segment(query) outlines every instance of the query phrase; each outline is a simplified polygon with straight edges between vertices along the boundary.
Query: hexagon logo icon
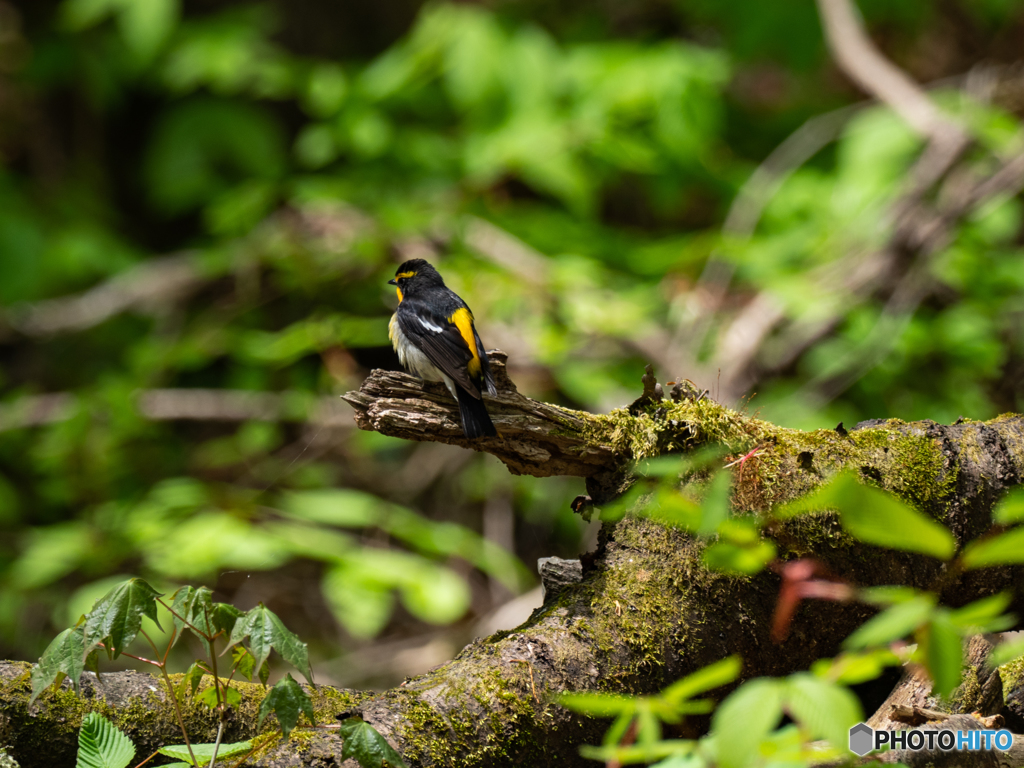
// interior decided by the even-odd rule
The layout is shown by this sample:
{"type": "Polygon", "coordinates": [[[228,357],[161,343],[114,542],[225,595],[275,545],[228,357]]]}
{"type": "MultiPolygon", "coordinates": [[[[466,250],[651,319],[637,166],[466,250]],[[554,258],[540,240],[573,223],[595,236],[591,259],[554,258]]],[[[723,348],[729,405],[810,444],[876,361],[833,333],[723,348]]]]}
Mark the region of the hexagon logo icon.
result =
{"type": "Polygon", "coordinates": [[[872,728],[862,722],[850,728],[849,733],[849,749],[857,755],[862,757],[872,750],[874,741],[873,736],[874,732],[872,728]]]}

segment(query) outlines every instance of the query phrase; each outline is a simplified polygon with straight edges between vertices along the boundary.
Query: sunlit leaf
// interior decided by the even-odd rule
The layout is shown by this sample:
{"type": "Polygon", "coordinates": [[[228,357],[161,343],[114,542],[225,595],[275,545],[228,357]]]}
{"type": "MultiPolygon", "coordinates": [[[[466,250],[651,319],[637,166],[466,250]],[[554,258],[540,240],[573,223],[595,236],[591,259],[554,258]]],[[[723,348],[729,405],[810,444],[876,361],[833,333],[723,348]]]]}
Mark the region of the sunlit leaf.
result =
{"type": "Polygon", "coordinates": [[[66,675],[70,679],[74,689],[78,690],[80,676],[86,667],[85,656],[85,644],[83,627],[77,626],[63,631],[48,645],[38,663],[32,669],[31,675],[32,691],[29,703],[31,704],[46,688],[55,683],[59,685],[66,675]]]}
{"type": "Polygon", "coordinates": [[[255,658],[255,667],[262,667],[272,650],[278,651],[284,659],[294,666],[312,683],[312,673],[309,663],[307,645],[285,627],[277,615],[261,604],[242,616],[236,623],[230,637],[230,645],[234,645],[244,640],[248,640],[249,648],[255,658]]]}
{"type": "Polygon", "coordinates": [[[672,703],[677,704],[698,695],[730,683],[736,680],[742,668],[742,661],[740,657],[733,655],[725,658],[701,669],[675,682],[663,690],[662,696],[672,703]]]}
{"type": "Polygon", "coordinates": [[[774,510],[776,516],[783,518],[820,510],[836,510],[845,529],[862,542],[895,549],[921,553],[945,560],[951,558],[955,549],[955,542],[949,530],[886,492],[860,483],[852,473],[843,473],[821,488],[802,498],[774,510]]]}
{"type": "Polygon", "coordinates": [[[1009,525],[1024,522],[1024,488],[1018,487],[1008,492],[996,505],[993,509],[993,520],[1002,525],[1009,525]]]}
{"type": "Polygon", "coordinates": [[[87,616],[84,628],[86,649],[90,651],[102,642],[113,659],[117,658],[135,638],[140,629],[143,615],[157,624],[157,613],[156,598],[161,595],[142,579],[134,578],[114,588],[99,600],[87,616]]]}
{"type": "Polygon", "coordinates": [[[924,635],[925,661],[934,683],[934,693],[941,697],[948,697],[960,682],[963,661],[962,638],[956,628],[944,613],[938,613],[931,620],[924,635]]]}
{"type": "Polygon", "coordinates": [[[776,547],[770,540],[763,540],[751,545],[745,546],[723,541],[717,542],[707,547],[703,556],[705,564],[711,569],[745,575],[752,575],[760,572],[776,555],[776,547]]]}
{"type": "Polygon", "coordinates": [[[76,768],[125,768],[135,756],[135,746],[128,737],[98,713],[92,712],[85,716],[79,734],[79,744],[76,764],[76,768]]]}
{"type": "Polygon", "coordinates": [[[634,712],[636,707],[636,699],[631,697],[618,694],[609,694],[590,692],[572,692],[559,695],[558,700],[561,705],[574,711],[597,717],[613,717],[621,714],[634,712]]]}
{"type": "MultiPolygon", "coordinates": [[[[210,762],[214,754],[215,745],[218,763],[220,765],[220,760],[238,756],[250,751],[252,747],[252,741],[244,741],[233,743],[223,743],[218,746],[212,743],[196,744],[191,744],[191,749],[199,766],[204,766],[210,762]]],[[[166,745],[159,749],[159,753],[182,761],[189,766],[193,765],[187,745],[166,745]]]]}
{"type": "Polygon", "coordinates": [[[863,718],[863,713],[855,695],[843,686],[807,673],[797,673],[786,679],[785,707],[790,715],[808,731],[812,738],[828,740],[834,748],[842,749],[846,747],[849,729],[863,718]]]}
{"type": "Polygon", "coordinates": [[[887,643],[905,637],[927,621],[934,614],[937,597],[930,594],[924,594],[909,601],[895,604],[873,617],[847,638],[843,645],[845,649],[854,650],[887,643]]]}
{"type": "Polygon", "coordinates": [[[951,623],[963,631],[968,631],[972,634],[987,632],[996,632],[1008,629],[1016,623],[1013,614],[1003,614],[1012,601],[1012,594],[1008,592],[1001,592],[978,600],[956,609],[949,610],[946,615],[951,623]]]}
{"type": "Polygon", "coordinates": [[[969,543],[962,554],[962,561],[965,569],[973,569],[993,566],[1018,564],[1024,562],[1024,527],[1017,527],[996,536],[969,543]]]}
{"type": "Polygon", "coordinates": [[[755,762],[761,743],[778,724],[782,716],[783,695],[786,689],[781,681],[764,678],[748,681],[725,699],[715,712],[712,719],[712,733],[720,765],[724,768],[745,768],[755,762]]]}

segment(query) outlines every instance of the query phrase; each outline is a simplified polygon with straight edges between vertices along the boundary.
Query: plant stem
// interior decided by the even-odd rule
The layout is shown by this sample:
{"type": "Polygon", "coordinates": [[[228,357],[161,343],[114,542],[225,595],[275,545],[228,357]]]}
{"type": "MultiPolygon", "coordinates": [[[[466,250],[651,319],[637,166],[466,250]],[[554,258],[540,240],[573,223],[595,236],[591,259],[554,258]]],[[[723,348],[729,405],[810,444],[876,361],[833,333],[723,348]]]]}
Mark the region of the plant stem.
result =
{"type": "Polygon", "coordinates": [[[208,768],[215,768],[215,766],[217,755],[221,741],[224,723],[224,714],[222,710],[221,715],[221,719],[218,728],[218,730],[214,745],[213,753],[208,768]]]}
{"type": "Polygon", "coordinates": [[[135,768],[141,768],[147,763],[155,757],[161,753],[157,750],[144,760],[136,765],[135,768]]]}
{"type": "Polygon", "coordinates": [[[173,685],[166,670],[166,665],[158,665],[162,674],[168,690],[168,694],[174,706],[178,722],[181,729],[186,746],[193,764],[194,765],[198,764],[193,753],[181,710],[173,685]]]}

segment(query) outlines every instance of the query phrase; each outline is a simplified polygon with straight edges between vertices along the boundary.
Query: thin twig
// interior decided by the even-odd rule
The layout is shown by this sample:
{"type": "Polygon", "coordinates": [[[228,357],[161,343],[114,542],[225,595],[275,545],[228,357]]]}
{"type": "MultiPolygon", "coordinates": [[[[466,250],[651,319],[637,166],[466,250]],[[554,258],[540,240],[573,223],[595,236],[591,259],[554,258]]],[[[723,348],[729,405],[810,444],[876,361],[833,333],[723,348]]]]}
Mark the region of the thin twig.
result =
{"type": "Polygon", "coordinates": [[[539,704],[539,701],[536,690],[532,668],[532,664],[528,660],[515,658],[509,660],[512,662],[525,664],[527,667],[529,672],[533,697],[535,702],[539,704]]]}
{"type": "Polygon", "coordinates": [[[193,752],[181,709],[172,683],[166,669],[166,664],[159,667],[168,690],[168,694],[172,701],[178,722],[180,728],[193,765],[197,765],[198,763],[193,752]]]}
{"type": "Polygon", "coordinates": [[[223,714],[222,714],[220,722],[218,726],[218,730],[210,763],[208,768],[215,768],[217,755],[223,732],[224,723],[223,714]]]}

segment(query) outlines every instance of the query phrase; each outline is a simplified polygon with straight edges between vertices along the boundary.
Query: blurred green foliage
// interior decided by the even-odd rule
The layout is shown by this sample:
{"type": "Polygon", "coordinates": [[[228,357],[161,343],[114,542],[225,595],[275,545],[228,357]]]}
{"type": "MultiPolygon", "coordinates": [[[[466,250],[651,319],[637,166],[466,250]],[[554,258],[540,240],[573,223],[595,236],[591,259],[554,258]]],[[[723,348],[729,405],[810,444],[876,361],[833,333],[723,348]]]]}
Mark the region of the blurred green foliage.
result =
{"type": "MultiPolygon", "coordinates": [[[[861,100],[829,66],[812,4],[637,2],[626,7],[508,1],[492,5],[430,4],[418,9],[410,30],[379,49],[328,50],[289,4],[212,3],[202,9],[172,0],[63,0],[19,9],[0,4],[0,300],[4,308],[0,353],[0,650],[28,659],[125,573],[139,574],[159,585],[202,578],[239,602],[267,599],[325,654],[336,640],[325,614],[356,638],[484,612],[497,585],[520,590],[529,578],[495,541],[524,558],[577,552],[582,528],[567,509],[579,482],[511,478],[496,462],[437,446],[412,446],[349,429],[347,410],[331,422],[323,403],[358,385],[371,366],[398,367],[385,335],[395,298],[384,282],[403,257],[429,257],[474,309],[484,342],[510,352],[513,377],[529,395],[595,410],[623,404],[638,394],[643,363],[685,345],[714,391],[718,331],[756,292],[767,291],[797,327],[834,317],[827,332],[790,361],[773,335],[763,343],[750,407],[792,426],[819,426],[871,417],[985,418],[1023,406],[1024,269],[1019,198],[996,198],[962,225],[925,269],[928,299],[893,321],[881,295],[856,295],[827,269],[876,249],[892,232],[891,210],[921,144],[892,114],[876,106],[851,110],[830,142],[783,178],[749,237],[721,231],[730,206],[757,165],[805,119],[861,100]],[[163,390],[276,395],[273,415],[154,417],[143,404],[163,390]],[[734,271],[728,298],[704,340],[687,337],[693,287],[712,254],[734,271]],[[184,279],[145,271],[172,253],[184,279]],[[849,385],[823,398],[817,385],[846,377],[849,385]],[[88,302],[47,303],[89,289],[88,302]],[[39,395],[69,395],[46,411],[39,395]]],[[[959,74],[981,59],[1017,57],[1001,31],[1024,19],[1021,2],[863,2],[862,11],[892,56],[921,80],[959,74]]],[[[1024,144],[1013,105],[983,104],[951,91],[939,97],[988,151],[1006,157],[1024,144]]],[[[338,39],[381,38],[357,17],[338,39]]],[[[314,1],[311,13],[348,13],[314,1]]],[[[661,380],[699,373],[659,369],[661,380]]]]}

